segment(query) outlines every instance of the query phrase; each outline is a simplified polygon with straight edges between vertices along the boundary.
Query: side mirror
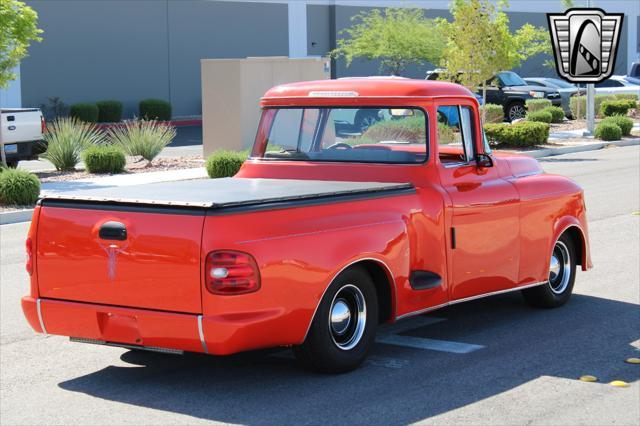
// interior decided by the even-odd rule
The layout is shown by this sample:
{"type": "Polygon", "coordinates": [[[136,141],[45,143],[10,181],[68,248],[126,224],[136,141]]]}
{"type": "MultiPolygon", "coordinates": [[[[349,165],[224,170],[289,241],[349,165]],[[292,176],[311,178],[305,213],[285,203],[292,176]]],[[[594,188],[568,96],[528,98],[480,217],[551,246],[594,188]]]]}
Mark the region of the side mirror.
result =
{"type": "Polygon", "coordinates": [[[494,166],[493,161],[491,156],[487,154],[481,153],[482,154],[477,154],[476,159],[476,163],[478,168],[489,168],[494,166]]]}

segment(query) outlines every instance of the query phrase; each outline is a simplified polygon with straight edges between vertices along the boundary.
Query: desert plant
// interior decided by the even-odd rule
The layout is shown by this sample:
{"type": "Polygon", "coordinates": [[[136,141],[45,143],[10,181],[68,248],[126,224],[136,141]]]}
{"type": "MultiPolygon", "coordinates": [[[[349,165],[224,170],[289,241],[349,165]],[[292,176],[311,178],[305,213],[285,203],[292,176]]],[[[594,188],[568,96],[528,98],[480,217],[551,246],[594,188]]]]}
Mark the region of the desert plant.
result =
{"type": "Polygon", "coordinates": [[[551,107],[552,105],[551,101],[547,99],[530,99],[525,102],[525,104],[528,112],[532,112],[542,110],[546,108],[551,107]]]}
{"type": "Polygon", "coordinates": [[[48,122],[59,117],[67,116],[69,113],[69,106],[62,101],[60,97],[47,97],[47,103],[42,103],[39,107],[48,122]]]}
{"type": "Polygon", "coordinates": [[[488,103],[480,107],[482,112],[484,110],[485,123],[502,123],[504,120],[504,110],[501,105],[493,104],[488,103]]]}
{"type": "Polygon", "coordinates": [[[108,138],[111,144],[115,145],[121,148],[124,153],[131,156],[139,156],[148,161],[148,167],[155,157],[175,138],[176,134],[175,127],[161,123],[155,120],[148,121],[142,120],[131,120],[123,122],[123,125],[112,127],[108,132],[108,138]]]}
{"type": "Polygon", "coordinates": [[[78,119],[78,120],[90,123],[94,123],[98,121],[98,108],[96,104],[86,103],[76,103],[71,106],[70,111],[70,116],[78,119]]]}
{"type": "Polygon", "coordinates": [[[542,111],[550,113],[552,118],[551,121],[553,123],[560,123],[564,121],[565,114],[563,109],[559,107],[553,106],[549,106],[551,107],[544,108],[542,111]]]}
{"type": "Polygon", "coordinates": [[[550,126],[547,123],[523,121],[511,124],[506,123],[496,124],[488,123],[483,126],[487,139],[494,144],[503,144],[509,146],[525,147],[543,144],[548,140],[550,126]]]}
{"type": "Polygon", "coordinates": [[[618,100],[607,100],[601,103],[600,110],[601,116],[607,117],[615,115],[626,115],[629,109],[635,108],[635,101],[626,99],[622,99],[618,100]]]}
{"type": "Polygon", "coordinates": [[[139,102],[139,114],[143,119],[152,120],[167,121],[171,120],[172,112],[171,104],[167,101],[159,99],[146,99],[139,102]]]}
{"type": "Polygon", "coordinates": [[[601,139],[605,141],[620,140],[622,135],[622,130],[617,124],[609,122],[601,122],[596,126],[595,131],[595,137],[601,139]]]}
{"type": "Polygon", "coordinates": [[[33,205],[39,197],[40,189],[40,181],[35,175],[27,171],[18,169],[2,169],[0,172],[0,205],[18,205],[22,206],[33,205]]]}
{"type": "MultiPolygon", "coordinates": [[[[570,99],[570,109],[574,118],[579,119],[584,119],[586,116],[586,96],[572,96],[570,99]]],[[[600,94],[602,95],[595,95],[594,100],[594,110],[596,115],[600,115],[601,105],[604,101],[611,100],[615,100],[614,95],[600,94]]]]}
{"type": "Polygon", "coordinates": [[[397,120],[386,120],[377,122],[369,127],[362,135],[363,138],[373,140],[377,142],[385,140],[402,141],[414,143],[424,143],[426,140],[426,128],[424,114],[416,114],[418,115],[397,120]]]}
{"type": "Polygon", "coordinates": [[[538,111],[528,112],[526,116],[526,120],[532,122],[536,122],[551,123],[552,121],[552,113],[545,110],[536,110],[538,111]]]}
{"type": "Polygon", "coordinates": [[[122,102],[114,100],[106,100],[104,101],[100,101],[96,103],[98,110],[98,122],[117,122],[121,121],[122,116],[123,106],[122,102]]]}
{"type": "Polygon", "coordinates": [[[73,170],[80,161],[82,151],[91,146],[96,144],[100,144],[104,142],[104,134],[92,124],[82,122],[74,118],[67,117],[63,117],[50,122],[47,126],[47,131],[42,135],[47,143],[47,150],[40,156],[48,160],[55,166],[57,170],[64,171],[73,170]]]}
{"type": "Polygon", "coordinates": [[[126,161],[125,155],[118,147],[107,145],[89,147],[83,152],[82,157],[87,170],[91,173],[107,173],[114,174],[123,172],[126,161]]]}
{"type": "Polygon", "coordinates": [[[439,144],[449,144],[455,141],[455,133],[454,128],[450,126],[443,123],[438,123],[437,127],[438,141],[439,144]]]}
{"type": "Polygon", "coordinates": [[[607,117],[599,123],[611,123],[616,125],[620,127],[622,136],[629,136],[633,127],[633,120],[627,117],[620,115],[616,115],[607,117]]]}
{"type": "Polygon", "coordinates": [[[209,177],[213,178],[232,177],[237,173],[247,157],[247,152],[242,152],[222,150],[215,152],[207,158],[205,166],[209,177]]]}

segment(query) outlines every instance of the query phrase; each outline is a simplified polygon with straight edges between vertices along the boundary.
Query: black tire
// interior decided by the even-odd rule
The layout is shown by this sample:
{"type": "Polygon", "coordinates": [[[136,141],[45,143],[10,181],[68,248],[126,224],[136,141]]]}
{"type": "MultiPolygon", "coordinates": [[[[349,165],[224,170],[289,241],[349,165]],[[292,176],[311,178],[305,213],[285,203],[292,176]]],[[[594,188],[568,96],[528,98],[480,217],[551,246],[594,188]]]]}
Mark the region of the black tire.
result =
{"type": "Polygon", "coordinates": [[[507,105],[505,112],[505,116],[509,122],[513,121],[513,120],[521,118],[525,118],[526,114],[526,108],[524,102],[520,101],[513,101],[507,105]]]}
{"type": "Polygon", "coordinates": [[[576,252],[571,237],[565,233],[558,240],[554,246],[550,268],[549,281],[544,285],[538,286],[521,291],[527,303],[532,306],[542,308],[555,308],[564,305],[570,298],[574,284],[576,275],[576,252]],[[567,253],[569,259],[560,263],[558,273],[553,273],[553,258],[560,259],[564,258],[563,252],[567,253]]]}
{"type": "Polygon", "coordinates": [[[378,306],[376,289],[370,275],[365,269],[358,267],[353,267],[344,271],[337,276],[327,290],[316,312],[307,336],[303,344],[293,348],[294,354],[300,363],[306,368],[323,373],[342,373],[356,369],[364,360],[374,342],[378,321],[378,306]],[[345,328],[343,335],[338,335],[331,320],[332,307],[343,300],[345,305],[349,305],[350,318],[366,318],[360,332],[356,332],[358,321],[352,321],[345,328]],[[353,303],[347,303],[352,296],[355,302],[359,295],[363,297],[365,312],[359,317],[353,303]],[[346,340],[353,332],[353,341],[346,340]],[[356,341],[355,336],[360,336],[356,341]]]}
{"type": "Polygon", "coordinates": [[[7,160],[7,167],[9,168],[13,168],[13,169],[17,168],[19,160],[7,160]]]}

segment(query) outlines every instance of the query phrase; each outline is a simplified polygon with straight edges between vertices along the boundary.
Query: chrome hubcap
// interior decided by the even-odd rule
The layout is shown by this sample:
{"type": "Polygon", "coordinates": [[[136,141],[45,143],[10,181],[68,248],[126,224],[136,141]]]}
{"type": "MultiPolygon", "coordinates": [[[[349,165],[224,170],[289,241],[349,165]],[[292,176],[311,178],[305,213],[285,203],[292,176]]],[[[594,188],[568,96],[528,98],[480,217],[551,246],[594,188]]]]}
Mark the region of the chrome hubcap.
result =
{"type": "Polygon", "coordinates": [[[360,341],[364,333],[366,322],[366,305],[364,297],[360,289],[350,283],[341,287],[333,298],[329,314],[329,331],[333,341],[338,348],[342,350],[349,350],[355,347],[360,341]]]}
{"type": "Polygon", "coordinates": [[[559,295],[565,291],[569,283],[571,276],[571,260],[569,251],[566,245],[562,242],[558,241],[555,246],[551,258],[549,272],[549,284],[552,292],[559,295]]]}

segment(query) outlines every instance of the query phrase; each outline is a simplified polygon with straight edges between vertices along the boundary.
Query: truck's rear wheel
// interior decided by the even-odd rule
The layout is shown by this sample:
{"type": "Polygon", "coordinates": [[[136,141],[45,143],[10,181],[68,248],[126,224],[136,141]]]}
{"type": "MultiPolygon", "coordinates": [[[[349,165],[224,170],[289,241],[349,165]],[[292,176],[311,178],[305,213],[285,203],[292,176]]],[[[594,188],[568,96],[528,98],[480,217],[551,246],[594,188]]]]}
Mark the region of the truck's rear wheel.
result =
{"type": "Polygon", "coordinates": [[[7,167],[12,168],[17,168],[19,160],[7,160],[6,163],[7,163],[7,167]]]}
{"type": "Polygon", "coordinates": [[[315,315],[305,342],[301,345],[293,348],[296,358],[306,367],[318,372],[337,373],[353,370],[362,363],[374,341],[378,320],[378,308],[376,290],[370,275],[363,268],[353,267],[339,274],[326,292],[315,315]]]}
{"type": "Polygon", "coordinates": [[[549,274],[549,279],[546,284],[528,289],[522,291],[527,303],[535,307],[552,308],[558,307],[564,305],[570,298],[574,284],[576,273],[576,257],[572,239],[568,234],[563,234],[558,240],[554,246],[550,261],[549,274]]]}

